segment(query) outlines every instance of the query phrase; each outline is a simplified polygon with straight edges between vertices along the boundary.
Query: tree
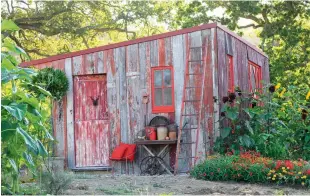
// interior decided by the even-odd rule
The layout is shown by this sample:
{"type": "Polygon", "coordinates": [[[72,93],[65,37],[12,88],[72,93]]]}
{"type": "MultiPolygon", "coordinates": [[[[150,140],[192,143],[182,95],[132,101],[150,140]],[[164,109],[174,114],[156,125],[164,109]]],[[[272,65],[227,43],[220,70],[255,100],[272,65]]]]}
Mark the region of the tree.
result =
{"type": "Polygon", "coordinates": [[[270,72],[272,81],[278,81],[282,82],[281,78],[283,77],[285,71],[303,70],[310,66],[310,25],[309,21],[310,11],[310,3],[307,1],[274,1],[270,2],[256,1],[205,1],[201,2],[193,1],[188,3],[180,2],[177,3],[177,11],[175,16],[170,22],[171,26],[175,28],[182,27],[184,28],[212,21],[216,21],[228,26],[232,30],[237,30],[241,33],[244,28],[251,28],[259,30],[258,36],[262,39],[260,48],[269,55],[270,61],[270,72]],[[207,13],[221,7],[225,13],[221,16],[214,16],[207,13]],[[245,25],[241,25],[237,22],[241,19],[249,19],[252,23],[245,25]]]}
{"type": "Polygon", "coordinates": [[[37,58],[74,51],[106,44],[117,41],[122,41],[136,38],[138,36],[142,34],[135,32],[140,29],[148,33],[157,33],[155,29],[163,29],[161,24],[151,22],[154,18],[166,16],[171,3],[164,3],[140,1],[133,1],[126,3],[119,1],[27,1],[21,0],[16,2],[5,0],[2,9],[2,18],[12,20],[22,29],[17,32],[8,35],[18,46],[24,48],[33,58],[37,58]]]}

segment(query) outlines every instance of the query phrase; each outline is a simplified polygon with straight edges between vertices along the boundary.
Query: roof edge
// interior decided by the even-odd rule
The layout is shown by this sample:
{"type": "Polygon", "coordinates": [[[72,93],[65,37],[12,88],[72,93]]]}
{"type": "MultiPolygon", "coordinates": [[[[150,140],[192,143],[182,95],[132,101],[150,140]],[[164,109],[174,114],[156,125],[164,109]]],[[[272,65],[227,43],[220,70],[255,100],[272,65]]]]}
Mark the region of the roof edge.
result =
{"type": "Polygon", "coordinates": [[[226,27],[222,25],[218,24],[217,23],[217,27],[222,30],[226,32],[240,41],[246,44],[252,48],[254,50],[267,58],[268,58],[268,54],[267,56],[262,50],[251,43],[244,38],[240,37],[239,35],[234,32],[230,30],[226,27]]]}
{"type": "Polygon", "coordinates": [[[178,35],[206,29],[214,28],[218,28],[217,27],[226,32],[237,39],[246,44],[259,53],[268,58],[268,56],[258,48],[235,33],[227,28],[215,22],[215,23],[204,24],[199,26],[192,27],[178,30],[164,33],[146,37],[144,37],[132,40],[106,45],[88,49],[62,54],[52,56],[40,59],[23,62],[18,66],[25,67],[46,63],[59,60],[87,54],[102,51],[116,48],[150,41],[178,35]]]}
{"type": "Polygon", "coordinates": [[[205,24],[198,26],[173,31],[160,34],[149,36],[136,39],[117,43],[111,44],[106,45],[88,49],[78,51],[62,54],[56,55],[41,59],[23,62],[19,65],[22,67],[25,67],[49,62],[63,59],[86,54],[102,51],[130,45],[145,42],[164,38],[173,36],[192,32],[206,29],[215,28],[217,27],[217,23],[208,23],[210,24],[205,24]]]}

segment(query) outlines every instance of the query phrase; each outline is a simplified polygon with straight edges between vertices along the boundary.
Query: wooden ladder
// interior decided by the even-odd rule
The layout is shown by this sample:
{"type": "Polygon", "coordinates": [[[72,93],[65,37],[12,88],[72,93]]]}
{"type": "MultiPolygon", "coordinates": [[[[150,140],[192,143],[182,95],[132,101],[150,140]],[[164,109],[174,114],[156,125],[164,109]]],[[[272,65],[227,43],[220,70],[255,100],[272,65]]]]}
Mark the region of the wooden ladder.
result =
{"type": "MultiPolygon", "coordinates": [[[[181,108],[180,123],[180,128],[178,132],[178,137],[176,153],[176,161],[174,169],[174,175],[177,175],[180,160],[184,160],[185,165],[187,160],[189,171],[193,166],[192,162],[196,165],[199,136],[201,130],[202,114],[203,102],[205,82],[206,67],[204,58],[208,51],[202,51],[207,48],[202,44],[202,47],[190,47],[188,51],[188,60],[186,64],[184,79],[183,99],[181,108]],[[202,86],[190,84],[194,83],[193,80],[200,80],[202,86]],[[194,135],[195,141],[192,141],[192,134],[194,134],[196,130],[196,137],[194,135]],[[198,68],[202,71],[197,73],[197,66],[201,66],[198,68]],[[198,91],[199,97],[193,95],[198,91]],[[182,153],[183,157],[180,157],[180,153],[182,153]],[[192,77],[199,77],[197,78],[190,78],[192,77]],[[197,54],[199,55],[197,60],[197,54]]],[[[182,172],[188,172],[187,170],[182,172]]]]}

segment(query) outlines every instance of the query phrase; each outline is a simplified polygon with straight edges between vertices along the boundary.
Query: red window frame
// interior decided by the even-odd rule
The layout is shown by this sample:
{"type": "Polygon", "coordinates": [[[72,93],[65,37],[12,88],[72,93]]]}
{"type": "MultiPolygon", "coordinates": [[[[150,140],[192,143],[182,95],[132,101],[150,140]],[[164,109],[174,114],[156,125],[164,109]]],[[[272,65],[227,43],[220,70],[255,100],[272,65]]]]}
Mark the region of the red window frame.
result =
{"type": "Polygon", "coordinates": [[[228,91],[229,93],[234,92],[234,69],[233,60],[233,56],[229,55],[227,55],[228,63],[228,91]]]}
{"type": "Polygon", "coordinates": [[[261,91],[262,86],[262,82],[261,84],[262,78],[262,70],[260,66],[250,61],[248,61],[248,73],[249,89],[251,93],[253,90],[252,84],[251,81],[251,73],[252,75],[251,70],[252,70],[251,67],[255,70],[254,77],[255,81],[255,85],[257,85],[253,88],[257,89],[260,89],[261,91]]]}
{"type": "MultiPolygon", "coordinates": [[[[174,100],[174,76],[173,67],[171,66],[161,66],[159,67],[152,67],[151,70],[151,83],[152,107],[152,113],[158,113],[173,112],[175,111],[174,100]],[[167,105],[157,106],[155,104],[155,89],[164,89],[165,88],[171,88],[171,105],[167,105]],[[162,78],[162,86],[159,88],[160,87],[155,87],[154,81],[155,75],[155,71],[159,71],[157,70],[170,70],[171,76],[171,87],[166,87],[163,85],[164,81],[163,83],[164,80],[162,78]]],[[[162,93],[162,103],[163,101],[164,93],[162,93]]],[[[163,77],[163,71],[162,73],[162,77],[163,77]]]]}

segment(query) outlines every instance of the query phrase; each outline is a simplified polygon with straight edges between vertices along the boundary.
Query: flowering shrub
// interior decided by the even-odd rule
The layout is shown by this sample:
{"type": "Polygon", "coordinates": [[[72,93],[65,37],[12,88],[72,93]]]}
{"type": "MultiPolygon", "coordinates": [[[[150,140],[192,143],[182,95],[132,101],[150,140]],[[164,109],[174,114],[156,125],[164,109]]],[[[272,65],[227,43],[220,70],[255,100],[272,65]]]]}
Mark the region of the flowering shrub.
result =
{"type": "Polygon", "coordinates": [[[271,168],[268,174],[267,175],[267,179],[270,181],[275,182],[279,184],[301,184],[302,186],[306,186],[310,187],[310,164],[307,162],[300,159],[299,161],[282,160],[278,160],[273,163],[271,168]]]}
{"type": "Polygon", "coordinates": [[[250,160],[243,162],[246,158],[238,156],[233,155],[231,156],[222,156],[215,159],[208,159],[203,163],[196,166],[191,172],[191,176],[192,176],[198,179],[209,180],[222,181],[233,180],[237,181],[256,182],[267,182],[267,173],[269,172],[269,168],[257,158],[258,162],[251,162],[257,159],[250,160]]]}
{"type": "Polygon", "coordinates": [[[214,147],[215,151],[222,154],[228,153],[237,155],[246,150],[254,150],[260,152],[263,156],[275,159],[287,159],[285,158],[295,159],[302,158],[310,161],[310,93],[309,89],[301,90],[293,86],[288,86],[286,89],[279,84],[275,86],[268,86],[263,89],[256,89],[256,93],[249,93],[243,92],[238,88],[235,89],[235,93],[230,92],[228,95],[222,98],[221,110],[220,137],[218,137],[214,147]]]}
{"type": "Polygon", "coordinates": [[[301,160],[297,161],[283,160],[273,161],[272,159],[260,156],[260,154],[252,151],[248,152],[244,152],[237,156],[236,155],[226,156],[217,156],[209,158],[202,163],[194,167],[190,174],[194,177],[198,179],[216,181],[224,181],[231,180],[235,181],[254,182],[273,182],[279,184],[295,184],[310,187],[310,165],[308,162],[301,160]]]}

